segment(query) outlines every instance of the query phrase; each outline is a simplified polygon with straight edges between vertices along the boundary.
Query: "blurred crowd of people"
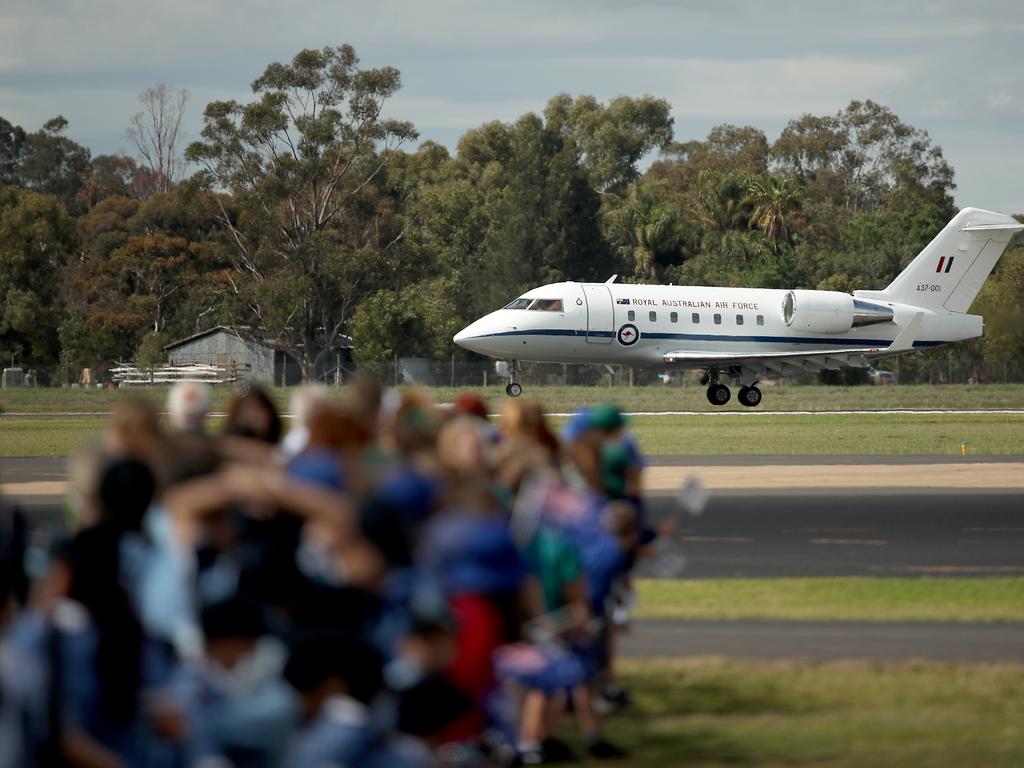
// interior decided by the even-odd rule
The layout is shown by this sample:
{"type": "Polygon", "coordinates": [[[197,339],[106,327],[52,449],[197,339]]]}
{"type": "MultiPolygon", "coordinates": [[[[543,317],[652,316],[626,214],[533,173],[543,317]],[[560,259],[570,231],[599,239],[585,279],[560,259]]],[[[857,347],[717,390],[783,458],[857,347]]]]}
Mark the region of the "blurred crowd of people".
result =
{"type": "Polygon", "coordinates": [[[581,410],[556,433],[537,402],[509,399],[493,422],[481,398],[468,392],[444,409],[416,390],[384,390],[372,379],[359,379],[335,398],[327,389],[306,386],[293,392],[287,429],[269,396],[255,387],[237,395],[216,431],[209,422],[210,392],[204,385],[179,384],[170,391],[166,426],[148,401],[120,400],[96,449],[74,461],[69,532],[34,580],[25,576],[25,522],[12,514],[0,521],[0,766],[390,766],[543,764],[587,754],[598,759],[624,756],[602,731],[602,717],[629,702],[614,675],[616,629],[625,620],[631,567],[655,537],[644,521],[641,493],[642,459],[621,412],[609,404],[581,410]]]}

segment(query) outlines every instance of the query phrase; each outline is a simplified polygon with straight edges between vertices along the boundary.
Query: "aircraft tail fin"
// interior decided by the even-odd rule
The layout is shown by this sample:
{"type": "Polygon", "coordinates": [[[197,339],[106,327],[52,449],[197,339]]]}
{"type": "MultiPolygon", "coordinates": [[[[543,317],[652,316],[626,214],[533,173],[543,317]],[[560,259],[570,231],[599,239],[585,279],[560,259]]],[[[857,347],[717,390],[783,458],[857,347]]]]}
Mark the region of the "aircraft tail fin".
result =
{"type": "Polygon", "coordinates": [[[854,291],[857,297],[908,304],[924,308],[966,313],[1015,232],[1024,229],[1024,225],[1008,215],[974,208],[965,208],[958,213],[886,288],[880,291],[854,291]]]}

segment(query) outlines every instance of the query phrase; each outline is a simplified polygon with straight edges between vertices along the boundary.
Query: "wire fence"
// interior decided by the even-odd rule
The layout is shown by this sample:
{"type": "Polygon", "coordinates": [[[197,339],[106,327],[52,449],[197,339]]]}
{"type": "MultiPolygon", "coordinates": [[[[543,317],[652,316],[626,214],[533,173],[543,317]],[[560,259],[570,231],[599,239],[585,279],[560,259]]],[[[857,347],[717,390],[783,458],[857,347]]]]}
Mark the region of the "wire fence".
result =
{"type": "MultiPolygon", "coordinates": [[[[814,384],[965,384],[1024,383],[1024,359],[986,361],[958,353],[953,348],[879,360],[873,369],[849,369],[778,379],[778,383],[814,384]]],[[[346,362],[339,370],[321,377],[319,382],[330,385],[343,384],[361,371],[372,374],[388,385],[416,385],[430,387],[473,387],[503,385],[507,382],[507,372],[492,359],[463,360],[453,357],[447,360],[396,357],[391,360],[373,363],[346,362]]],[[[515,379],[526,387],[564,386],[620,387],[627,386],[696,386],[702,372],[672,368],[633,368],[623,365],[522,363],[515,379]]]]}
{"type": "MultiPolygon", "coordinates": [[[[1018,356],[986,361],[972,349],[954,346],[948,348],[879,360],[873,369],[846,369],[779,379],[778,383],[814,384],[929,384],[958,383],[985,384],[1024,383],[1024,357],[1018,356]]],[[[445,360],[396,356],[389,360],[374,362],[345,361],[320,373],[315,381],[330,386],[344,385],[361,372],[373,375],[388,385],[415,385],[429,387],[476,387],[505,385],[508,371],[493,360],[483,358],[465,359],[455,356],[445,360]]],[[[516,379],[524,386],[656,387],[697,385],[701,372],[667,368],[636,368],[620,365],[521,363],[516,379]]],[[[3,369],[0,387],[45,387],[50,386],[111,387],[120,385],[114,368],[93,369],[88,381],[58,366],[52,368],[15,365],[3,369]]],[[[131,382],[136,386],[166,385],[167,376],[146,374],[131,382]]],[[[297,367],[287,382],[275,380],[255,381],[268,386],[299,383],[297,367]]],[[[226,386],[237,385],[246,379],[245,373],[224,380],[226,386]]]]}

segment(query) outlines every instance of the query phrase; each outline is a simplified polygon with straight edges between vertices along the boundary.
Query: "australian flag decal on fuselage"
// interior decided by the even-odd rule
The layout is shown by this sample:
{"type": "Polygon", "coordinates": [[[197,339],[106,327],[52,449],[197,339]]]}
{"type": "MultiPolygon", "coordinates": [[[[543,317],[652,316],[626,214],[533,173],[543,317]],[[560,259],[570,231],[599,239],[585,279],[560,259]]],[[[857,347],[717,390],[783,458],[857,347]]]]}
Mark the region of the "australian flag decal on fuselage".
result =
{"type": "Polygon", "coordinates": [[[616,299],[616,304],[623,305],[629,305],[630,303],[630,299],[626,298],[619,298],[621,299],[616,299]]]}

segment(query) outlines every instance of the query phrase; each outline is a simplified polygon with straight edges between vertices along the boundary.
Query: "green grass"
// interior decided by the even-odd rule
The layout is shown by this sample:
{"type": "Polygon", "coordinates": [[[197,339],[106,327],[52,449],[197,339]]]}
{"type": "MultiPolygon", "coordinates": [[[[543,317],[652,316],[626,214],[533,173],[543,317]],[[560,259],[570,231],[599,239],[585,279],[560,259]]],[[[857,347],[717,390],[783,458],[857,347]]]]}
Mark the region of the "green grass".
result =
{"type": "Polygon", "coordinates": [[[643,450],[652,455],[793,454],[960,454],[962,442],[966,442],[972,454],[1024,454],[1024,414],[837,414],[777,416],[636,416],[631,425],[638,436],[643,450]]]}
{"type": "MultiPolygon", "coordinates": [[[[650,455],[798,454],[959,454],[962,441],[967,443],[972,454],[1024,454],[1024,414],[826,414],[786,416],[690,415],[635,417],[631,423],[643,450],[650,455]]],[[[104,423],[103,417],[37,419],[0,416],[0,456],[39,456],[66,455],[79,450],[104,423]]],[[[565,419],[555,418],[554,424],[561,424],[565,419]]]]}
{"type": "Polygon", "coordinates": [[[1024,621],[1024,578],[914,578],[785,578],[777,579],[639,580],[637,618],[901,621],[1024,621]]]}
{"type": "MultiPolygon", "coordinates": [[[[0,409],[6,412],[18,413],[108,413],[116,402],[125,396],[138,397],[150,400],[162,411],[165,405],[169,387],[138,387],[129,389],[33,388],[8,389],[0,391],[0,409]]],[[[226,409],[235,391],[229,387],[218,387],[212,389],[214,410],[221,411],[226,409]]],[[[270,391],[272,396],[281,408],[287,407],[290,389],[278,388],[270,391]]]]}
{"type": "Polygon", "coordinates": [[[23,456],[66,456],[76,454],[96,440],[97,436],[105,421],[103,418],[37,419],[22,419],[2,417],[0,421],[0,456],[6,457],[23,456]]]}
{"type": "Polygon", "coordinates": [[[607,721],[608,736],[631,751],[625,766],[819,766],[823,768],[862,768],[866,766],[911,766],[915,768],[1012,767],[1024,764],[1024,665],[882,664],[855,662],[812,664],[695,659],[622,662],[619,679],[635,693],[635,706],[607,721]]]}
{"type": "MultiPolygon", "coordinates": [[[[764,400],[757,410],[829,410],[907,408],[912,409],[950,408],[1024,408],[1024,384],[990,385],[926,385],[834,387],[790,384],[763,388],[764,400]]],[[[742,411],[748,410],[734,401],[723,408],[714,408],[707,403],[704,388],[694,383],[684,387],[673,386],[621,387],[524,387],[524,396],[541,400],[549,412],[571,412],[581,405],[612,401],[631,412],[688,410],[709,411],[717,410],[742,411]]],[[[502,387],[470,388],[484,396],[497,409],[507,398],[502,387]]],[[[439,388],[432,391],[439,400],[445,401],[461,390],[439,388]]]]}
{"type": "MultiPolygon", "coordinates": [[[[806,385],[789,385],[764,388],[764,401],[759,410],[822,410],[900,408],[1024,408],[1024,384],[1004,385],[932,385],[837,387],[806,385]]],[[[704,398],[704,389],[694,384],[686,387],[526,387],[525,396],[542,400],[550,412],[569,412],[583,404],[612,401],[629,411],[712,410],[704,398]]],[[[13,389],[0,392],[0,408],[10,412],[107,412],[123,390],[55,389],[13,389]]],[[[507,399],[502,387],[470,388],[484,395],[496,410],[507,399]]],[[[166,387],[146,388],[130,389],[130,394],[150,398],[160,405],[166,400],[166,387]]],[[[224,410],[233,392],[230,387],[214,389],[214,409],[224,410]]],[[[440,402],[450,401],[454,394],[467,389],[436,388],[427,390],[440,402]]],[[[287,403],[290,389],[276,388],[270,394],[283,408],[287,403]]],[[[734,401],[723,410],[744,410],[734,401]]]]}

